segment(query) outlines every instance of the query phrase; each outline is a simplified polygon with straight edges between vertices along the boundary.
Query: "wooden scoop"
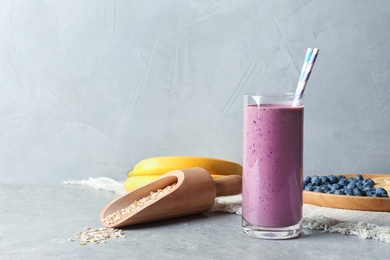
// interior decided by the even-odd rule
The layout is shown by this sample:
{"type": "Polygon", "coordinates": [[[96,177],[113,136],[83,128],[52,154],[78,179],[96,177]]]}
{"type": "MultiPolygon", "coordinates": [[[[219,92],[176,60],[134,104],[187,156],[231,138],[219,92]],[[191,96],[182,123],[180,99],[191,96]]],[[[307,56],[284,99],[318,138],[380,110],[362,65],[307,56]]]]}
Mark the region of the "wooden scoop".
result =
{"type": "Polygon", "coordinates": [[[157,179],[126,194],[114,200],[104,207],[100,215],[100,221],[104,226],[113,228],[150,222],[201,213],[207,211],[212,208],[216,196],[224,196],[233,195],[241,193],[242,187],[242,178],[238,175],[231,175],[213,180],[209,172],[202,168],[192,168],[168,172],[157,179]],[[171,184],[175,184],[169,192],[157,200],[150,200],[150,203],[140,209],[129,214],[124,218],[114,223],[107,223],[104,219],[108,216],[127,207],[134,202],[149,196],[151,192],[155,192],[159,189],[163,189],[171,184]]]}

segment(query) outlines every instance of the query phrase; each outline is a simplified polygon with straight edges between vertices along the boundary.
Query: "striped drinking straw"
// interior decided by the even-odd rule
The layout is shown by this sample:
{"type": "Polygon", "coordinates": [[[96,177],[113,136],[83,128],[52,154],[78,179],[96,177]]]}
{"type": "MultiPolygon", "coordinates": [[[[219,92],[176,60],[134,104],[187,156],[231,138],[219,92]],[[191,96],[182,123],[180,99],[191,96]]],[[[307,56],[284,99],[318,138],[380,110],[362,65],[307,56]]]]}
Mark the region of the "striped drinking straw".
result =
{"type": "Polygon", "coordinates": [[[300,104],[300,100],[303,95],[305,88],[310,76],[313,67],[315,63],[316,59],[318,55],[319,49],[315,48],[314,49],[308,48],[304,62],[303,66],[302,67],[301,74],[298,83],[293,104],[293,107],[301,105],[300,104]]]}

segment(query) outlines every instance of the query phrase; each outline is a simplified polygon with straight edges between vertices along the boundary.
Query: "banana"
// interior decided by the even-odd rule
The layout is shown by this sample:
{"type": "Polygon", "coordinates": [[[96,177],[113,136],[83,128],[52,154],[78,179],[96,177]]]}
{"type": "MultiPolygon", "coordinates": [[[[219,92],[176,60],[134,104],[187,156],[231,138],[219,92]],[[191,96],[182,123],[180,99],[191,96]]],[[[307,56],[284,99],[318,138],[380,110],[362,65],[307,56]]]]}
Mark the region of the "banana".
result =
{"type": "Polygon", "coordinates": [[[242,165],[229,161],[214,158],[191,156],[165,156],[163,157],[154,157],[145,159],[136,164],[132,170],[127,173],[128,177],[125,182],[125,187],[127,192],[152,181],[164,174],[170,171],[196,167],[201,167],[208,171],[214,180],[215,179],[228,175],[242,175],[242,165]]]}
{"type": "Polygon", "coordinates": [[[205,157],[189,156],[165,156],[163,157],[158,157],[148,158],[143,160],[136,164],[132,170],[128,172],[128,176],[161,175],[173,170],[197,167],[201,167],[208,171],[212,175],[242,175],[242,165],[229,161],[218,159],[205,157]]]}
{"type": "MultiPolygon", "coordinates": [[[[129,191],[139,187],[148,183],[155,180],[156,179],[162,175],[146,175],[144,176],[133,176],[127,177],[127,178],[124,185],[126,190],[129,191]]],[[[224,176],[225,175],[211,175],[214,180],[220,178],[224,176]]]]}

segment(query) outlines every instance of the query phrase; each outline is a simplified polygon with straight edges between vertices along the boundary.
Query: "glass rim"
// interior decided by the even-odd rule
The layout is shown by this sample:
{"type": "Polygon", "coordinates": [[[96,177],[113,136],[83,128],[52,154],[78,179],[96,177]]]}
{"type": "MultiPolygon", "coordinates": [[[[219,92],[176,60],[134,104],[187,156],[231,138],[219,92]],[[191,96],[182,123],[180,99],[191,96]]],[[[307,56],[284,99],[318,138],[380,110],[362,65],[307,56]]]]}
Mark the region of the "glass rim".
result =
{"type": "MultiPolygon", "coordinates": [[[[258,97],[275,98],[282,98],[291,97],[295,97],[295,93],[289,93],[291,92],[285,93],[273,93],[271,92],[269,93],[266,92],[262,94],[258,93],[247,93],[243,95],[246,97],[258,97]]],[[[302,98],[303,96],[303,95],[299,97],[302,98]]]]}

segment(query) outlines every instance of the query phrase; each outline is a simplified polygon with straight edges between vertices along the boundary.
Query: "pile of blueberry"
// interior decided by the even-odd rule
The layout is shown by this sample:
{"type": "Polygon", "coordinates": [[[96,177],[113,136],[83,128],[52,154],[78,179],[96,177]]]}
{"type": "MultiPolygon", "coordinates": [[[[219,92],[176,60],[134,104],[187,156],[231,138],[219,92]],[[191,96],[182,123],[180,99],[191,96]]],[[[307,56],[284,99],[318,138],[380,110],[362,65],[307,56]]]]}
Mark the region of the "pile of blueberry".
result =
{"type": "Polygon", "coordinates": [[[315,176],[305,176],[303,180],[303,190],[330,194],[343,195],[357,196],[378,197],[388,197],[387,191],[382,188],[375,188],[374,185],[375,184],[373,180],[369,178],[364,178],[360,175],[353,177],[348,178],[342,175],[334,176],[335,175],[321,176],[313,175],[315,176]]]}

